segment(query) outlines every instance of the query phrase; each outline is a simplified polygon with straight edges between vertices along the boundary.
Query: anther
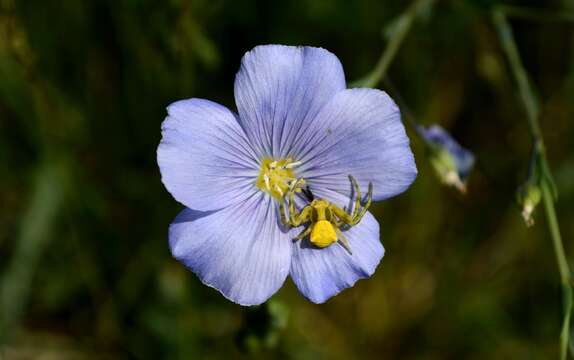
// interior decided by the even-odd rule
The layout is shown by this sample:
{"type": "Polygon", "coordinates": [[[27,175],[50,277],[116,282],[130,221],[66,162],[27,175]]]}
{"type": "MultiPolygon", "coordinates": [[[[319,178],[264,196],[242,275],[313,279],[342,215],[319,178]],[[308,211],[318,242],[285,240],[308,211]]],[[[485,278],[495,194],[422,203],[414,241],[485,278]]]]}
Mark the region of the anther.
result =
{"type": "Polygon", "coordinates": [[[285,168],[289,169],[293,168],[302,164],[302,162],[300,161],[295,161],[297,162],[293,162],[285,165],[285,168]]]}
{"type": "Polygon", "coordinates": [[[271,191],[270,184],[270,180],[268,175],[266,174],[263,175],[264,180],[267,190],[271,191]]]}
{"type": "Polygon", "coordinates": [[[280,185],[275,184],[275,190],[281,195],[279,196],[283,196],[284,194],[280,187],[278,186],[280,185]]]}

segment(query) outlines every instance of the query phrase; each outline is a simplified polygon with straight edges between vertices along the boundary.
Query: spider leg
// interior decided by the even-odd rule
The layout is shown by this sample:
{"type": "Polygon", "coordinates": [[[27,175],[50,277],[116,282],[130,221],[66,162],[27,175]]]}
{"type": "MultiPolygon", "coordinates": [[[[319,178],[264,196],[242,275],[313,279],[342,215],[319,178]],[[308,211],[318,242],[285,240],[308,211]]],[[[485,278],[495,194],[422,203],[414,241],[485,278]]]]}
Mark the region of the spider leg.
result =
{"type": "Polygon", "coordinates": [[[304,178],[299,178],[295,180],[292,180],[289,184],[289,190],[287,190],[291,192],[291,191],[295,192],[299,189],[303,190],[303,184],[304,186],[306,182],[305,182],[304,178]]]}
{"type": "Polygon", "coordinates": [[[336,217],[336,216],[332,218],[332,222],[335,227],[336,228],[338,229],[339,228],[344,225],[346,225],[341,221],[337,218],[339,217],[336,217]]]}
{"type": "Polygon", "coordinates": [[[299,215],[296,210],[294,204],[294,196],[293,194],[296,190],[300,183],[304,183],[304,180],[301,178],[296,181],[295,180],[290,184],[288,192],[284,195],[282,200],[279,205],[281,223],[286,226],[290,226],[295,227],[299,225],[298,222],[295,226],[296,219],[299,215]],[[290,213],[286,214],[285,203],[288,203],[290,213]]]}
{"type": "Polygon", "coordinates": [[[356,198],[353,209],[351,213],[351,217],[354,218],[359,214],[361,196],[360,188],[355,178],[351,175],[349,175],[349,178],[354,188],[356,198]]]}
{"type": "Polygon", "coordinates": [[[305,206],[302,211],[298,214],[294,215],[291,222],[291,226],[296,227],[303,223],[304,223],[309,221],[310,215],[312,208],[309,206],[305,206]]]}
{"type": "Polygon", "coordinates": [[[332,221],[333,224],[335,228],[341,231],[342,231],[341,228],[344,227],[346,227],[347,228],[351,226],[339,219],[338,216],[333,216],[332,221]]]}
{"type": "Polygon", "coordinates": [[[285,212],[285,208],[284,204],[285,200],[282,200],[279,206],[280,213],[280,217],[281,223],[285,226],[291,225],[290,224],[290,223],[285,212]]]}
{"type": "Polygon", "coordinates": [[[369,184],[367,196],[367,200],[365,204],[363,206],[360,213],[353,219],[354,225],[360,222],[360,221],[366,213],[372,202],[372,200],[373,186],[371,182],[369,184]]]}
{"type": "Polygon", "coordinates": [[[334,204],[331,204],[331,210],[334,215],[335,215],[334,218],[338,218],[339,219],[334,221],[340,226],[336,226],[339,227],[344,224],[350,226],[354,225],[354,218],[348,213],[334,204]]]}
{"type": "Polygon", "coordinates": [[[338,233],[339,237],[339,241],[340,243],[351,256],[352,254],[352,253],[350,245],[348,240],[343,233],[339,228],[336,228],[336,232],[338,233]]]}
{"type": "Polygon", "coordinates": [[[290,221],[292,226],[297,226],[300,224],[294,225],[295,221],[295,219],[298,215],[295,208],[295,199],[294,194],[297,189],[303,184],[304,184],[304,180],[303,178],[299,178],[298,180],[293,183],[288,192],[289,198],[289,209],[290,221]]]}
{"type": "Polygon", "coordinates": [[[294,191],[290,191],[289,194],[289,211],[290,221],[293,225],[295,217],[298,215],[296,211],[295,204],[294,191]]]}
{"type": "Polygon", "coordinates": [[[293,238],[293,240],[297,241],[302,239],[311,233],[312,229],[312,226],[310,225],[300,233],[300,234],[293,238]]]}

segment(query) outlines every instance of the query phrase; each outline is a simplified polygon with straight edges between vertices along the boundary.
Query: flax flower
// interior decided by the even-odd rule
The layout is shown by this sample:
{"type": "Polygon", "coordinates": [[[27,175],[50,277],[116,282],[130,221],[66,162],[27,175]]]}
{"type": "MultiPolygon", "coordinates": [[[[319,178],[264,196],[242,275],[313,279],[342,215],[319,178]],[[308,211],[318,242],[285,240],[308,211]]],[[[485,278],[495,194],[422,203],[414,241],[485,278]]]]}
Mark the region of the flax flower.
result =
{"type": "Polygon", "coordinates": [[[168,107],[168,115],[162,126],[162,138],[157,155],[163,183],[172,196],[186,207],[169,227],[169,242],[172,254],[198,276],[203,283],[220,291],[226,298],[243,305],[261,304],[276,292],[289,274],[299,290],[311,301],[321,303],[363,278],[373,274],[384,253],[379,237],[379,224],[368,212],[360,223],[345,232],[354,253],[348,253],[339,243],[321,249],[313,247],[308,240],[296,241],[291,240],[304,228],[285,229],[280,222],[279,203],[292,180],[304,178],[314,195],[342,206],[347,206],[353,197],[349,174],[357,179],[361,191],[366,191],[369,182],[374,183],[373,201],[379,201],[403,192],[414,180],[417,171],[397,106],[385,92],[372,89],[347,89],[342,67],[336,56],[321,48],[270,45],[257,47],[245,54],[235,80],[234,94],[238,113],[208,100],[194,98],[175,102],[168,107]]]}

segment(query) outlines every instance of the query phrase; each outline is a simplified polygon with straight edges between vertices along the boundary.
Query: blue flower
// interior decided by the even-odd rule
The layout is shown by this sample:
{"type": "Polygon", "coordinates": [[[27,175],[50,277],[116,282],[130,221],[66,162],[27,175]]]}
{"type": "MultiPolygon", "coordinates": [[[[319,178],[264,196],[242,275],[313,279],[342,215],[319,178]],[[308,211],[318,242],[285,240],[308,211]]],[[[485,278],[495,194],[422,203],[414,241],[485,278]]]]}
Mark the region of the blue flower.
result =
{"type": "Polygon", "coordinates": [[[455,187],[462,192],[466,192],[466,180],[474,165],[475,159],[473,154],[468,150],[464,148],[446,131],[440,125],[432,125],[426,128],[419,126],[417,130],[430,147],[431,151],[430,157],[431,163],[437,174],[443,183],[455,187]]]}
{"type": "Polygon", "coordinates": [[[348,175],[353,175],[364,192],[371,181],[374,186],[373,201],[383,200],[406,190],[415,178],[417,171],[397,106],[385,92],[372,89],[347,89],[342,67],[336,56],[321,48],[269,45],[257,47],[245,54],[235,81],[234,91],[238,114],[211,101],[194,98],[175,102],[168,107],[168,115],[162,126],[162,138],[157,155],[163,183],[175,199],[187,207],[176,218],[169,228],[169,243],[173,256],[186,265],[207,285],[219,290],[226,298],[243,305],[262,304],[280,288],[289,274],[300,291],[313,302],[321,303],[374,272],[384,253],[379,237],[379,225],[369,212],[360,223],[345,232],[353,251],[351,256],[339,243],[320,249],[310,245],[308,240],[293,242],[293,238],[304,228],[286,229],[280,225],[279,202],[293,179],[304,178],[314,195],[344,207],[353,198],[348,175]]]}

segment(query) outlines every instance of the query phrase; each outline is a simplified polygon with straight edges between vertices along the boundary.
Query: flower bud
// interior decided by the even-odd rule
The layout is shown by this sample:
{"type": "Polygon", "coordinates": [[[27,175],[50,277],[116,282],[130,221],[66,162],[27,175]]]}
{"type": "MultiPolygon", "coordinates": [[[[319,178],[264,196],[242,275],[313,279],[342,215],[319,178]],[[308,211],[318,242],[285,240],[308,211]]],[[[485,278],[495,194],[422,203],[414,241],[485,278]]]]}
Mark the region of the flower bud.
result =
{"type": "Polygon", "coordinates": [[[430,148],[430,161],[438,177],[444,184],[455,187],[460,191],[464,193],[466,190],[466,180],[475,163],[474,155],[470,151],[464,148],[455,140],[451,136],[448,132],[438,125],[432,125],[426,128],[421,126],[420,133],[430,148]]]}
{"type": "Polygon", "coordinates": [[[535,223],[532,215],[536,207],[539,203],[541,199],[541,191],[539,186],[533,181],[527,181],[518,191],[518,201],[522,208],[522,216],[527,226],[531,226],[535,223]]]}

